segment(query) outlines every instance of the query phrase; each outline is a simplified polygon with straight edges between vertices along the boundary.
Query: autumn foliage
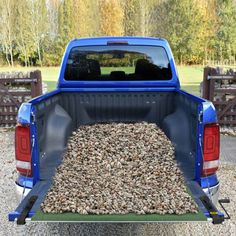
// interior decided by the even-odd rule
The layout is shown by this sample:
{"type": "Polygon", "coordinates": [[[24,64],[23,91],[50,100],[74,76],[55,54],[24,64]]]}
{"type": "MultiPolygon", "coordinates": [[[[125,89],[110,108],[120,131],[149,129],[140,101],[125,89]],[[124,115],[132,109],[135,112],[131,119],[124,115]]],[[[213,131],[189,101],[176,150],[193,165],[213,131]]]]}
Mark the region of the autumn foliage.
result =
{"type": "Polygon", "coordinates": [[[27,66],[32,65],[59,65],[66,45],[71,39],[83,37],[126,35],[162,37],[167,39],[170,43],[176,59],[178,63],[193,64],[198,64],[207,59],[222,60],[236,60],[236,0],[147,0],[20,0],[0,0],[0,64],[6,64],[10,65],[19,64],[27,66]]]}

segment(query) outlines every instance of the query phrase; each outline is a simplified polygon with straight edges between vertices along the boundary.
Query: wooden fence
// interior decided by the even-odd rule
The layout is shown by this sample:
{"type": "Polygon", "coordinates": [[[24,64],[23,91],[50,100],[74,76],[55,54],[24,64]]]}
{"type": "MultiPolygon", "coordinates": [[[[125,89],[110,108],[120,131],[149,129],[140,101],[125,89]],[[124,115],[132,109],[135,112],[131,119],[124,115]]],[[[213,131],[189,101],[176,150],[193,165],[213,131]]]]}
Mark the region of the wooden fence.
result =
{"type": "Polygon", "coordinates": [[[30,72],[26,75],[18,74],[13,72],[12,74],[4,74],[3,77],[0,73],[0,127],[10,127],[15,126],[17,113],[21,103],[26,102],[32,98],[38,96],[42,94],[42,83],[41,72],[38,70],[30,72]]]}
{"type": "Polygon", "coordinates": [[[231,69],[227,69],[226,71],[221,68],[204,67],[203,90],[203,97],[213,102],[217,112],[219,124],[224,127],[236,127],[236,72],[231,69]]]}
{"type": "Polygon", "coordinates": [[[212,67],[216,67],[231,68],[236,68],[236,60],[234,59],[229,60],[225,59],[226,60],[204,60],[203,63],[204,68],[205,66],[208,67],[206,66],[212,67]]]}

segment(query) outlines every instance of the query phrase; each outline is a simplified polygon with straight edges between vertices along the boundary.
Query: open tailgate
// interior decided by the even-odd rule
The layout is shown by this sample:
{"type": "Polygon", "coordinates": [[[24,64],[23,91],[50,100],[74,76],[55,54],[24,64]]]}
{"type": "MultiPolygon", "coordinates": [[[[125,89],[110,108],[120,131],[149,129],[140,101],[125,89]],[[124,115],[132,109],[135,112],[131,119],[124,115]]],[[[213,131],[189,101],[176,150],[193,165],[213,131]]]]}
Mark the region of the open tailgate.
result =
{"type": "MultiPolygon", "coordinates": [[[[10,213],[9,214],[9,221],[13,221],[17,220],[17,224],[24,224],[26,218],[33,221],[39,221],[70,222],[164,222],[168,222],[175,221],[173,222],[194,221],[202,221],[213,220],[213,223],[222,223],[224,220],[224,215],[220,212],[217,209],[197,182],[192,180],[185,175],[185,182],[188,190],[198,207],[198,213],[189,213],[180,215],[172,214],[167,214],[163,215],[159,214],[145,214],[141,215],[137,214],[104,214],[98,215],[92,214],[84,215],[76,213],[62,213],[58,214],[48,213],[43,213],[40,208],[40,206],[44,199],[52,183],[52,179],[55,174],[56,167],[59,166],[62,160],[62,156],[60,152],[55,152],[47,159],[45,159],[46,164],[42,164],[40,171],[41,175],[41,180],[37,182],[33,188],[25,198],[20,203],[16,210],[10,213]],[[46,165],[46,169],[42,167],[46,165]]],[[[185,165],[181,167],[182,171],[188,176],[188,172],[190,163],[185,163],[185,165]]]]}
{"type": "Polygon", "coordinates": [[[52,182],[48,180],[44,180],[37,183],[30,192],[23,200],[16,209],[15,211],[9,214],[9,221],[15,221],[16,219],[18,224],[22,224],[25,223],[25,218],[30,219],[33,221],[43,221],[66,222],[66,221],[73,222],[162,222],[164,221],[169,222],[173,221],[177,222],[186,221],[202,221],[211,220],[214,215],[219,217],[223,219],[224,217],[222,213],[218,212],[213,204],[201,188],[197,182],[193,181],[187,181],[187,187],[191,195],[197,204],[199,209],[198,213],[189,213],[181,215],[169,214],[162,215],[158,214],[147,214],[141,215],[135,214],[109,215],[111,214],[101,215],[83,215],[76,213],[62,213],[58,214],[48,213],[43,213],[40,208],[40,205],[43,201],[52,182]]]}

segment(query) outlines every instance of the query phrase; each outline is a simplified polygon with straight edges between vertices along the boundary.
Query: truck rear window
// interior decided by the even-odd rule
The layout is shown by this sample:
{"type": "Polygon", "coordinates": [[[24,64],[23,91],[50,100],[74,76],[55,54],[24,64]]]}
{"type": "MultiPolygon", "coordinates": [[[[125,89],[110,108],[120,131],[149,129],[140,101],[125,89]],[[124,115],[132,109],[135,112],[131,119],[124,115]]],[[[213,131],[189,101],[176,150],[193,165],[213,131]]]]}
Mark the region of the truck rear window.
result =
{"type": "Polygon", "coordinates": [[[170,80],[172,76],[169,60],[164,48],[159,46],[144,46],[122,45],[108,45],[106,46],[90,46],[74,47],[70,52],[67,62],[64,77],[65,80],[83,81],[118,81],[116,80],[125,81],[148,80],[170,80]]]}

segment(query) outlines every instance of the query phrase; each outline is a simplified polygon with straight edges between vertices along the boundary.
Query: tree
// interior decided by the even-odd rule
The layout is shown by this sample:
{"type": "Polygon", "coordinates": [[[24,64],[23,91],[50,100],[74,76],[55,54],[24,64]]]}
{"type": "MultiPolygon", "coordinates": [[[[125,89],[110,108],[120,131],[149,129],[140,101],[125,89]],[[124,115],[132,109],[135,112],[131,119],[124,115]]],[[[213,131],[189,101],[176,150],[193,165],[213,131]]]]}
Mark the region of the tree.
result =
{"type": "Polygon", "coordinates": [[[211,55],[214,51],[214,39],[216,34],[217,22],[216,4],[216,0],[209,0],[207,1],[203,0],[199,0],[195,2],[198,8],[198,9],[200,21],[202,22],[199,27],[199,34],[198,32],[200,42],[196,41],[194,45],[195,49],[193,50],[197,51],[198,49],[202,54],[202,59],[206,60],[211,57],[211,55]],[[198,47],[198,46],[200,44],[201,46],[200,51],[198,47]]]}
{"type": "Polygon", "coordinates": [[[211,58],[220,59],[234,59],[236,55],[236,0],[147,0],[33,0],[0,0],[0,55],[8,64],[13,66],[16,59],[20,63],[26,66],[39,64],[54,65],[58,65],[65,49],[66,44],[73,38],[107,35],[134,35],[164,37],[170,42],[173,51],[177,62],[192,64],[200,63],[205,59],[211,58]]]}
{"type": "Polygon", "coordinates": [[[58,38],[56,41],[59,55],[61,55],[62,57],[66,44],[67,44],[69,39],[72,39],[74,34],[73,31],[72,23],[73,21],[73,17],[72,13],[73,11],[73,7],[72,0],[62,0],[60,6],[59,6],[58,25],[58,38]]]}
{"type": "Polygon", "coordinates": [[[215,43],[216,53],[219,58],[220,56],[221,62],[224,58],[227,59],[231,59],[233,56],[235,59],[236,51],[236,6],[233,0],[217,0],[218,27],[217,30],[215,43]]]}
{"type": "Polygon", "coordinates": [[[47,12],[49,23],[49,36],[51,39],[55,39],[57,37],[58,33],[58,22],[60,2],[59,0],[48,0],[47,3],[47,12]]]}
{"type": "MultiPolygon", "coordinates": [[[[160,1],[160,5],[156,9],[157,18],[156,31],[159,36],[166,38],[170,42],[171,46],[176,58],[177,62],[184,63],[190,63],[192,64],[201,63],[204,57],[205,52],[213,32],[210,28],[210,25],[214,30],[214,19],[208,16],[209,14],[209,9],[206,10],[207,5],[205,5],[205,1],[189,0],[184,0],[180,1],[176,0],[169,0],[165,1],[160,1]]],[[[211,11],[215,11],[212,8],[211,11]]]]}
{"type": "Polygon", "coordinates": [[[153,36],[154,24],[155,26],[156,19],[156,15],[154,14],[154,10],[156,3],[156,1],[154,0],[139,0],[139,24],[140,26],[139,31],[142,37],[143,36],[153,36]]]}
{"type": "Polygon", "coordinates": [[[126,0],[123,2],[124,14],[124,33],[125,35],[129,35],[131,36],[139,34],[140,25],[139,22],[139,15],[140,9],[139,0],[126,0]]]}
{"type": "Polygon", "coordinates": [[[44,65],[55,66],[59,65],[60,63],[63,51],[61,47],[61,44],[59,36],[59,10],[61,5],[61,1],[59,0],[47,0],[47,13],[49,24],[49,28],[48,33],[44,39],[43,41],[43,45],[42,46],[44,50],[43,54],[43,58],[42,62],[44,65]]]}
{"type": "Polygon", "coordinates": [[[100,0],[99,2],[100,16],[100,29],[101,35],[115,36],[116,35],[122,35],[124,34],[123,21],[124,16],[123,11],[120,0],[100,0]]]}
{"type": "Polygon", "coordinates": [[[16,43],[16,48],[18,52],[19,56],[17,57],[21,60],[24,61],[24,65],[26,66],[30,65],[29,59],[34,53],[34,48],[35,50],[33,38],[30,32],[31,22],[29,1],[27,0],[23,0],[19,2],[18,3],[16,7],[17,20],[15,24],[15,29],[16,35],[15,39],[16,43]]]}
{"type": "Polygon", "coordinates": [[[48,35],[49,28],[49,24],[47,12],[46,1],[44,0],[36,0],[32,1],[30,0],[30,15],[31,17],[30,32],[33,38],[37,53],[38,57],[39,64],[42,66],[42,54],[43,48],[42,46],[46,36],[48,35]]]}
{"type": "Polygon", "coordinates": [[[15,27],[14,27],[16,19],[15,16],[16,5],[16,1],[14,0],[1,0],[0,3],[1,10],[0,19],[0,23],[1,41],[2,47],[6,57],[6,59],[9,65],[14,66],[14,53],[13,51],[14,47],[15,33],[14,31],[15,27]]]}
{"type": "Polygon", "coordinates": [[[83,0],[74,0],[73,6],[72,21],[72,25],[73,37],[75,38],[92,36],[98,32],[99,28],[99,12],[97,11],[98,7],[98,1],[94,0],[85,1],[83,0]]]}

